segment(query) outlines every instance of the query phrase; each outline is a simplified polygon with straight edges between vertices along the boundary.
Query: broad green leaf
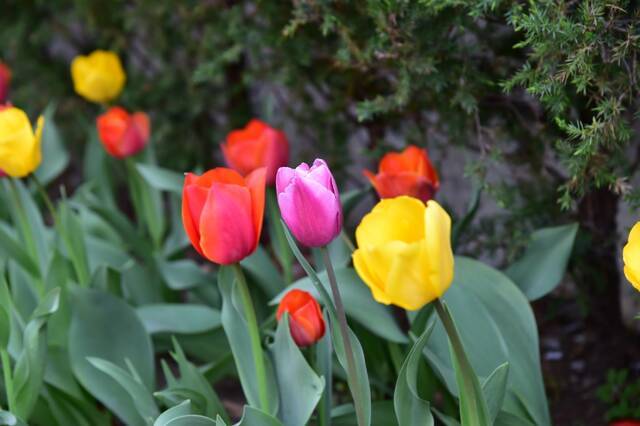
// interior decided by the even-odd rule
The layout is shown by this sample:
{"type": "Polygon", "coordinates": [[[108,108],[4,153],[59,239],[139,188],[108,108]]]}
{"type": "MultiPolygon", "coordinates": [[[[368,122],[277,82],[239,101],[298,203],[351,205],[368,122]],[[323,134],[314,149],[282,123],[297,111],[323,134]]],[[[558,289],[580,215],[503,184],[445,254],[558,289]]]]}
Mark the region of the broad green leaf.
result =
{"type": "Polygon", "coordinates": [[[256,408],[249,406],[245,406],[241,420],[234,426],[285,426],[279,420],[268,414],[256,408]]]}
{"type": "Polygon", "coordinates": [[[7,411],[1,410],[0,411],[0,426],[28,426],[23,422],[19,419],[13,414],[7,411]]]}
{"type": "Polygon", "coordinates": [[[309,420],[323,393],[324,385],[324,380],[316,374],[314,370],[310,367],[300,350],[292,338],[289,327],[289,318],[286,314],[279,322],[273,344],[270,347],[275,369],[280,398],[279,418],[287,425],[305,425],[309,420]]]}
{"type": "Polygon", "coordinates": [[[186,290],[204,284],[213,284],[215,281],[215,275],[205,272],[201,267],[192,260],[183,259],[175,261],[158,261],[158,268],[168,287],[173,290],[186,290]]]}
{"type": "Polygon", "coordinates": [[[51,104],[44,110],[44,118],[45,122],[43,127],[41,143],[42,157],[44,160],[37,169],[35,173],[39,181],[44,185],[48,184],[56,178],[65,170],[69,163],[69,154],[62,142],[60,133],[54,120],[55,106],[51,104]]]}
{"type": "Polygon", "coordinates": [[[94,367],[108,375],[118,383],[121,387],[121,392],[127,393],[131,398],[140,414],[147,424],[149,423],[159,415],[159,411],[149,390],[126,370],[110,362],[103,359],[92,357],[86,358],[94,367]]]}
{"type": "Polygon", "coordinates": [[[181,403],[170,408],[165,411],[159,416],[157,418],[153,424],[153,426],[166,426],[167,423],[175,418],[187,415],[192,414],[191,407],[191,400],[186,400],[181,403]]]}
{"type": "Polygon", "coordinates": [[[508,267],[505,272],[522,291],[530,301],[537,300],[552,291],[562,281],[572,250],[578,227],[576,223],[567,225],[537,230],[532,234],[530,242],[522,257],[508,267]]]}
{"type": "Polygon", "coordinates": [[[5,259],[10,259],[16,262],[22,268],[34,277],[40,277],[40,270],[36,259],[34,259],[22,245],[11,236],[3,226],[0,226],[0,255],[5,259]]]}
{"type": "Polygon", "coordinates": [[[490,419],[492,423],[494,422],[501,410],[506,392],[506,388],[509,368],[509,363],[505,363],[497,367],[494,371],[484,382],[482,386],[484,396],[486,400],[490,419]]]}
{"type": "Polygon", "coordinates": [[[168,169],[162,168],[154,165],[139,163],[135,165],[137,170],[147,183],[155,189],[171,192],[180,195],[182,194],[184,180],[184,176],[181,174],[168,169]]]}
{"type": "Polygon", "coordinates": [[[430,410],[430,403],[420,397],[417,388],[418,370],[420,361],[422,360],[422,352],[429,338],[433,329],[434,323],[432,322],[424,331],[420,337],[414,344],[406,358],[399,372],[394,394],[394,407],[399,426],[433,426],[434,420],[430,410]]]}
{"type": "MultiPolygon", "coordinates": [[[[325,384],[322,398],[318,407],[318,426],[328,426],[331,419],[331,410],[333,403],[333,351],[331,337],[327,333],[316,343],[315,350],[315,367],[317,371],[325,381],[325,384]]],[[[328,314],[325,309],[323,315],[326,322],[328,314]]]]}
{"type": "Polygon", "coordinates": [[[121,300],[107,293],[96,290],[76,288],[72,294],[73,315],[69,332],[69,350],[72,369],[77,379],[89,392],[126,423],[131,426],[145,425],[130,396],[123,392],[120,385],[113,379],[90,364],[87,357],[99,357],[123,368],[127,368],[126,360],[130,361],[139,375],[146,389],[154,389],[154,361],[151,340],[134,309],[121,300]]]}
{"type": "Polygon", "coordinates": [[[85,236],[79,219],[74,211],[72,211],[67,201],[59,202],[57,229],[62,238],[66,252],[75,270],[77,282],[84,286],[88,285],[90,280],[89,264],[87,257],[87,248],[85,240],[85,236]]]}
{"type": "MultiPolygon", "coordinates": [[[[347,315],[375,334],[387,340],[399,343],[406,343],[408,339],[399,327],[389,308],[375,301],[371,295],[371,292],[352,268],[340,268],[335,270],[336,277],[347,315]],[[372,317],[377,319],[371,322],[372,317]]],[[[297,281],[279,294],[270,304],[277,304],[289,290],[296,288],[310,292],[317,298],[321,297],[314,285],[311,278],[307,276],[297,281]]],[[[327,274],[323,271],[317,275],[326,291],[330,292],[330,286],[327,274]]]]}
{"type": "Polygon", "coordinates": [[[156,248],[160,247],[165,228],[165,221],[162,194],[154,188],[141,176],[136,167],[135,161],[132,157],[125,160],[127,167],[127,174],[130,194],[134,207],[138,224],[143,224],[148,231],[156,248]]]}
{"type": "MultiPolygon", "coordinates": [[[[248,326],[242,306],[240,292],[233,271],[230,267],[221,267],[218,273],[219,287],[223,298],[222,317],[222,323],[233,354],[241,384],[249,405],[257,407],[261,406],[258,389],[258,380],[248,326]]],[[[264,356],[264,362],[267,373],[268,389],[274,389],[268,394],[269,400],[268,405],[274,413],[278,410],[278,398],[272,366],[268,357],[264,356]]]]}
{"type": "Polygon", "coordinates": [[[220,312],[204,305],[184,304],[155,304],[153,305],[147,305],[137,308],[136,311],[149,334],[162,333],[168,333],[189,334],[205,332],[221,326],[220,312]]]}
{"type": "Polygon", "coordinates": [[[282,276],[264,248],[259,245],[255,252],[250,256],[241,261],[242,268],[247,271],[248,278],[259,286],[268,297],[273,297],[284,288],[284,281],[282,276]]]}
{"type": "Polygon", "coordinates": [[[11,331],[11,320],[9,314],[4,307],[0,305],[0,349],[7,349],[9,342],[11,331]]]}
{"type": "MultiPolygon", "coordinates": [[[[394,410],[393,401],[386,400],[388,401],[377,401],[372,403],[372,415],[371,426],[394,426],[398,425],[394,410]]],[[[345,405],[336,407],[332,411],[332,415],[331,426],[358,426],[358,424],[352,404],[345,405]]]]}
{"type": "MultiPolygon", "coordinates": [[[[454,279],[444,298],[455,319],[473,369],[479,377],[486,378],[501,364],[509,362],[509,374],[507,380],[507,390],[502,410],[523,418],[532,418],[536,424],[550,424],[550,420],[541,371],[536,323],[528,300],[506,275],[480,262],[456,255],[454,279]]],[[[442,326],[438,322],[425,350],[425,354],[434,370],[441,376],[452,395],[459,395],[449,351],[448,341],[442,326]]]]}
{"type": "Polygon", "coordinates": [[[216,426],[216,421],[204,416],[189,414],[191,415],[186,415],[177,417],[164,424],[166,426],[216,426]]]}

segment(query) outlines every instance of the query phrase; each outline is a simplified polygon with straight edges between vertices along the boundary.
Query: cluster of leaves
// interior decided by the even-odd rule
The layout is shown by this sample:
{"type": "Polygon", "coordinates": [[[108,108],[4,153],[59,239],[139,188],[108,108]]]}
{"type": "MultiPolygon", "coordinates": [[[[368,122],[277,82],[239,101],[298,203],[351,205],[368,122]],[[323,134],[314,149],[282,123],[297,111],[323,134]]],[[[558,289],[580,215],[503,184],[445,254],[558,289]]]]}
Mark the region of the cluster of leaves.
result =
{"type": "Polygon", "coordinates": [[[611,370],[607,371],[606,382],[597,389],[597,397],[609,407],[606,413],[606,420],[609,421],[617,419],[632,418],[636,418],[640,417],[640,410],[639,406],[640,400],[640,381],[629,381],[629,371],[625,369],[617,370],[611,370]]]}

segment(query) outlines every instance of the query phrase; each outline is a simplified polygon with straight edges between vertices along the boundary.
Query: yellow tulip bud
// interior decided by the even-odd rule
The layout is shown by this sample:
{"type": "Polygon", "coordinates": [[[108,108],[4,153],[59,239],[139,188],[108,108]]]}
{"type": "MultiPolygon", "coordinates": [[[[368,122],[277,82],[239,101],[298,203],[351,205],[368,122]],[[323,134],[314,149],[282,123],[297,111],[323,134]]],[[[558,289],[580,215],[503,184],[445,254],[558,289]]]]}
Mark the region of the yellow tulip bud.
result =
{"type": "Polygon", "coordinates": [[[406,196],[393,198],[381,200],[362,220],[356,230],[357,249],[353,254],[354,265],[357,272],[370,289],[375,300],[384,304],[393,304],[409,310],[416,310],[444,294],[452,282],[454,262],[450,239],[451,219],[444,209],[432,199],[425,204],[417,199],[406,196]]]}
{"type": "Polygon", "coordinates": [[[39,165],[41,161],[41,151],[40,144],[44,119],[42,116],[38,118],[35,134],[26,113],[20,109],[13,107],[0,108],[0,170],[9,175],[15,177],[23,177],[34,171],[39,165]]]}
{"type": "Polygon", "coordinates": [[[97,50],[86,56],[77,56],[73,61],[71,65],[71,72],[75,91],[81,96],[90,101],[97,103],[104,103],[114,99],[119,95],[122,90],[126,80],[126,76],[119,58],[114,52],[101,50],[97,50]]]}
{"type": "Polygon", "coordinates": [[[636,289],[640,291],[640,222],[637,222],[630,231],[627,244],[624,246],[623,251],[624,273],[626,277],[636,289]]]}

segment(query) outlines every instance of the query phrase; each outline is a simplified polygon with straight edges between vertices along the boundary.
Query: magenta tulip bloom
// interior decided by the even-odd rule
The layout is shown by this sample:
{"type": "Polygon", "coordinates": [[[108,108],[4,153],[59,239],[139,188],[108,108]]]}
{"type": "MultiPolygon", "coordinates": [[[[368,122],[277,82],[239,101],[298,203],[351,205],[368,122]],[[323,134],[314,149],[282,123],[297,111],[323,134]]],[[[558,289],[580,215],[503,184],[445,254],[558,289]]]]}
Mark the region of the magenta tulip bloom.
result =
{"type": "Polygon", "coordinates": [[[308,247],[320,247],[330,243],[342,230],[342,211],[336,183],[325,161],[317,158],[311,167],[304,162],[294,169],[287,167],[279,168],[276,178],[276,188],[278,196],[278,202],[284,222],[299,242],[308,247]]]}

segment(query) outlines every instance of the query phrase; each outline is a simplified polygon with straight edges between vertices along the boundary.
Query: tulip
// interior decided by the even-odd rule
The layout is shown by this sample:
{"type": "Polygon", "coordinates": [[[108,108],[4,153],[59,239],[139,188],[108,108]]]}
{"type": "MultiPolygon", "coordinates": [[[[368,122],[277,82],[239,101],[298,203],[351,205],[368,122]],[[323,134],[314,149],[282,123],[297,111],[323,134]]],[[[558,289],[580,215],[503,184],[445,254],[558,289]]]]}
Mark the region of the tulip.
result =
{"type": "Polygon", "coordinates": [[[311,168],[305,163],[300,164],[297,168],[282,167],[278,170],[276,180],[276,188],[279,207],[284,221],[298,241],[308,247],[320,247],[329,243],[341,232],[342,224],[342,212],[339,195],[336,183],[325,161],[317,158],[311,168]]]}
{"type": "Polygon", "coordinates": [[[99,137],[107,152],[111,155],[118,158],[124,158],[135,154],[142,150],[146,145],[149,139],[150,131],[150,123],[147,114],[141,112],[129,113],[124,109],[120,107],[112,107],[105,113],[99,116],[97,120],[97,126],[99,137]]]}
{"type": "Polygon", "coordinates": [[[372,292],[374,299],[383,304],[393,304],[409,310],[416,310],[444,294],[453,280],[453,270],[454,262],[450,239],[451,218],[437,202],[429,200],[426,205],[416,198],[402,196],[395,198],[381,200],[362,220],[356,230],[357,249],[353,254],[354,265],[357,272],[372,292]]]}
{"type": "Polygon", "coordinates": [[[44,120],[43,116],[38,118],[35,133],[25,112],[13,106],[0,106],[0,169],[9,176],[16,177],[23,177],[34,171],[39,165],[41,161],[41,150],[40,145],[44,120]]]}
{"type": "Polygon", "coordinates": [[[379,172],[375,175],[366,169],[364,173],[376,190],[380,198],[392,198],[403,195],[407,195],[421,200],[425,202],[432,199],[439,187],[439,181],[436,171],[431,163],[426,150],[410,145],[400,153],[394,152],[385,154],[379,164],[379,172]]]}
{"type": "Polygon", "coordinates": [[[86,56],[77,56],[73,61],[71,65],[71,72],[75,91],[81,96],[92,102],[99,103],[106,103],[116,98],[122,90],[125,84],[126,76],[119,58],[114,52],[101,50],[97,50],[86,56]]]}
{"type": "Polygon", "coordinates": [[[278,321],[286,311],[289,315],[290,331],[294,341],[300,347],[306,347],[312,345],[323,337],[325,332],[325,322],[319,305],[315,298],[308,292],[296,289],[294,289],[285,294],[278,307],[276,315],[278,321]]]}
{"type": "Polygon", "coordinates": [[[7,98],[12,74],[10,68],[4,63],[0,62],[0,104],[5,103],[7,98]]]}
{"type": "Polygon", "coordinates": [[[249,122],[245,128],[233,131],[228,134],[226,141],[221,147],[228,166],[245,175],[258,168],[266,166],[266,179],[267,185],[273,185],[278,168],[286,165],[289,157],[289,146],[286,136],[283,132],[273,128],[260,120],[254,119],[249,122]]]}
{"type": "Polygon", "coordinates": [[[623,253],[624,273],[628,281],[640,292],[640,222],[637,222],[630,231],[627,244],[623,247],[623,253]]]}
{"type": "Polygon", "coordinates": [[[194,248],[203,256],[213,262],[226,265],[235,263],[250,255],[257,247],[261,232],[265,201],[265,168],[257,169],[244,178],[235,171],[227,168],[215,168],[199,176],[190,173],[186,174],[183,190],[182,207],[182,217],[185,230],[194,248]]]}

